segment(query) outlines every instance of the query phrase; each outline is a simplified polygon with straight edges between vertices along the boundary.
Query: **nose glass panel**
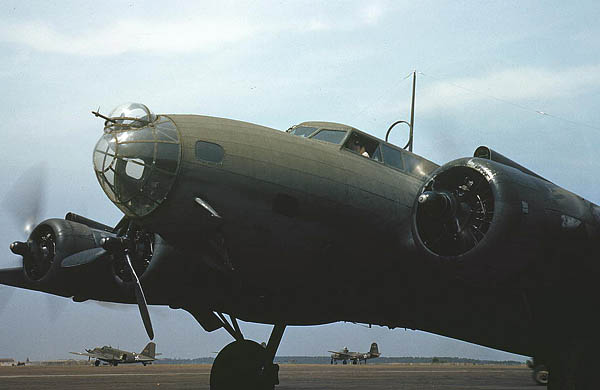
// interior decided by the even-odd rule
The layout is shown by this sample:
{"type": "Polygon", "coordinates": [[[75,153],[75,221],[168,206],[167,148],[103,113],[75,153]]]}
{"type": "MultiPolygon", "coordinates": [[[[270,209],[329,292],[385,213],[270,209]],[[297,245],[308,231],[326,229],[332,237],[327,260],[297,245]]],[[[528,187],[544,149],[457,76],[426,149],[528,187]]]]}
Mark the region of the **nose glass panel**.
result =
{"type": "Polygon", "coordinates": [[[181,158],[181,147],[179,134],[175,125],[168,117],[160,116],[153,121],[142,127],[106,125],[105,132],[96,145],[93,156],[94,169],[98,180],[103,189],[111,200],[118,207],[128,216],[140,217],[147,215],[159,206],[166,198],[175,181],[181,158]]]}

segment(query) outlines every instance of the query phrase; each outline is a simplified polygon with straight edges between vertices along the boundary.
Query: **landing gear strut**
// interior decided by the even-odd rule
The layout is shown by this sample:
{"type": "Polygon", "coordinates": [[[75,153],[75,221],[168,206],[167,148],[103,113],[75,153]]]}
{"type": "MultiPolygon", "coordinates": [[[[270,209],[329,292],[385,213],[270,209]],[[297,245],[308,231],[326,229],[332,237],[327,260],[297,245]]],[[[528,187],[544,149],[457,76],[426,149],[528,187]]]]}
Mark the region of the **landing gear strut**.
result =
{"type": "Polygon", "coordinates": [[[235,317],[230,315],[231,325],[221,313],[217,313],[222,321],[225,328],[236,340],[224,347],[216,357],[211,370],[210,385],[211,390],[235,390],[239,389],[260,390],[273,390],[275,385],[279,384],[278,374],[279,366],[273,362],[277,350],[282,338],[286,325],[282,324],[276,324],[273,329],[267,345],[265,347],[253,341],[244,339],[235,317]]]}
{"type": "Polygon", "coordinates": [[[600,340],[598,337],[585,339],[572,339],[565,342],[560,345],[560,353],[558,353],[549,361],[548,390],[593,390],[598,388],[596,362],[596,355],[600,344],[600,340]]]}

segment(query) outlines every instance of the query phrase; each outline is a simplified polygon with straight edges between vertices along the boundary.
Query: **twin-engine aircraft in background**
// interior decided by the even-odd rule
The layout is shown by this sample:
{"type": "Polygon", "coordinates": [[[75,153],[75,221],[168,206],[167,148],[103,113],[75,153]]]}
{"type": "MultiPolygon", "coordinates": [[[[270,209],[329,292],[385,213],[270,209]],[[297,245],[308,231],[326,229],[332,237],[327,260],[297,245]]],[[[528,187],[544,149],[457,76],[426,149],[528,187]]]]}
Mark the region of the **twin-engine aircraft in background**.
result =
{"type": "Polygon", "coordinates": [[[337,364],[337,360],[341,360],[343,364],[347,364],[348,361],[350,361],[354,364],[359,364],[362,360],[366,365],[367,359],[376,358],[380,356],[378,348],[377,343],[372,343],[369,352],[362,353],[349,351],[347,347],[345,347],[339,351],[327,351],[332,353],[331,356],[331,364],[337,364]]]}
{"type": "Polygon", "coordinates": [[[600,274],[600,207],[572,193],[486,147],[478,147],[473,155],[440,165],[347,125],[327,122],[305,122],[283,131],[235,120],[196,115],[156,115],[143,104],[125,104],[104,117],[105,127],[93,151],[94,172],[105,194],[125,215],[114,227],[69,212],[64,219],[48,219],[35,227],[26,241],[14,241],[10,250],[23,258],[23,267],[0,270],[0,283],[70,297],[77,302],[89,300],[138,304],[150,340],[154,335],[147,304],[187,310],[207,332],[224,327],[236,340],[222,349],[211,368],[210,388],[219,390],[244,388],[271,389],[278,383],[278,366],[272,362],[287,325],[312,325],[343,321],[417,329],[527,356],[534,356],[550,368],[549,389],[585,389],[595,387],[595,356],[600,347],[598,317],[590,314],[597,305],[600,274]],[[244,338],[236,319],[275,325],[266,347],[244,338]],[[361,285],[370,287],[349,291],[336,285],[361,285]]]}
{"type": "Polygon", "coordinates": [[[146,366],[156,360],[155,356],[160,354],[155,353],[156,346],[154,342],[149,342],[140,353],[131,352],[122,350],[108,346],[99,347],[91,349],[86,349],[86,353],[74,352],[70,352],[70,353],[96,359],[93,365],[98,366],[102,363],[100,362],[105,362],[116,367],[118,364],[133,363],[140,363],[146,366]]]}

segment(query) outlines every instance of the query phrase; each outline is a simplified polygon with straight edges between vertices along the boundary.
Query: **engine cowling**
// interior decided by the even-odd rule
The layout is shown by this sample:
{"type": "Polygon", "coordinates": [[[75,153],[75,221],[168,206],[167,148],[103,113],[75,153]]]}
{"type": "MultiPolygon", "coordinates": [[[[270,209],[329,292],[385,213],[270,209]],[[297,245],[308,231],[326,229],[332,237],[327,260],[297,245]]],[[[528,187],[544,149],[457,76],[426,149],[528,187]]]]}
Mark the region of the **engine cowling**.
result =
{"type": "MultiPolygon", "coordinates": [[[[61,219],[49,219],[36,226],[30,235],[27,242],[18,244],[24,244],[25,248],[19,252],[23,257],[23,267],[26,279],[34,285],[47,286],[55,285],[65,276],[65,269],[61,267],[63,260],[73,255],[99,247],[99,240],[112,234],[110,233],[93,229],[80,223],[61,219]]],[[[95,255],[99,257],[104,254],[99,250],[95,253],[89,253],[90,256],[95,255]]]]}
{"type": "Polygon", "coordinates": [[[599,236],[600,208],[584,199],[561,188],[515,163],[502,156],[504,163],[478,157],[458,159],[438,168],[418,194],[413,211],[412,231],[414,240],[423,257],[436,264],[449,266],[459,277],[472,281],[493,280],[488,277],[493,273],[495,281],[511,277],[533,263],[539,264],[548,263],[562,253],[591,251],[599,236]]]}
{"type": "MultiPolygon", "coordinates": [[[[23,268],[26,281],[34,288],[66,296],[74,296],[81,300],[93,297],[102,289],[129,289],[131,285],[131,275],[127,272],[124,256],[111,253],[102,247],[103,238],[115,238],[116,234],[105,229],[93,228],[86,224],[66,219],[48,219],[36,226],[26,242],[16,242],[11,245],[12,250],[23,257],[23,268]]],[[[130,253],[132,263],[141,282],[146,283],[165,271],[164,264],[174,257],[174,249],[157,234],[137,230],[132,235],[134,239],[134,248],[130,253]]]]}

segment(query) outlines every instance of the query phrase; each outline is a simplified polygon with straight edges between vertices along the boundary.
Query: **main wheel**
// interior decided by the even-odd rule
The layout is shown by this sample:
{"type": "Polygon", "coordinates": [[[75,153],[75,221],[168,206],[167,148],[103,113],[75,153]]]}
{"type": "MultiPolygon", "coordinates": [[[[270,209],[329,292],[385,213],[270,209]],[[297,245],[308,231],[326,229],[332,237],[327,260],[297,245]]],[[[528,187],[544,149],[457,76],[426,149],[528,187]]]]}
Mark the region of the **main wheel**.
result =
{"type": "Polygon", "coordinates": [[[95,360],[94,364],[96,367],[100,365],[100,361],[99,360],[95,360]]]}
{"type": "Polygon", "coordinates": [[[278,384],[278,366],[267,360],[266,351],[264,347],[254,341],[246,340],[232,342],[223,348],[216,357],[211,369],[210,382],[210,390],[237,390],[241,389],[256,390],[273,390],[275,384],[278,384]]]}
{"type": "Polygon", "coordinates": [[[535,382],[540,385],[547,385],[548,383],[548,371],[545,366],[541,365],[534,367],[532,375],[535,382]]]}

